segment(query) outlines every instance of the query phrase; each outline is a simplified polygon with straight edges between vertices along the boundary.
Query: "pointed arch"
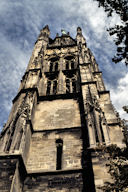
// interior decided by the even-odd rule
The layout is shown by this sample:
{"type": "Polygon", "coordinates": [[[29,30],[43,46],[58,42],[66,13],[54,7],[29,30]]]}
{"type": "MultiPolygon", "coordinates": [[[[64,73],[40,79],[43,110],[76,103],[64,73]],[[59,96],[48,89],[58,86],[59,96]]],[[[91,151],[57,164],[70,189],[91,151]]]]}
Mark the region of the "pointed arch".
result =
{"type": "Polygon", "coordinates": [[[72,70],[76,68],[76,56],[75,55],[71,53],[67,53],[64,57],[65,69],[66,70],[72,70]]]}
{"type": "Polygon", "coordinates": [[[58,71],[59,61],[60,57],[57,55],[55,54],[47,60],[49,60],[49,72],[51,72],[58,71]]]}

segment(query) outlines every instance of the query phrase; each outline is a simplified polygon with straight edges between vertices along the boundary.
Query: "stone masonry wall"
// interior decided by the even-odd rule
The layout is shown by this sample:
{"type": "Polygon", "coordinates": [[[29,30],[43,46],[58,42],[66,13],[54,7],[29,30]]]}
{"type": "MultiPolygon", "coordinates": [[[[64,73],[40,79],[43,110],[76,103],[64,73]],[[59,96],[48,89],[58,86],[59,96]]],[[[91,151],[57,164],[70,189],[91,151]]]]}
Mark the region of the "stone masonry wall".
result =
{"type": "Polygon", "coordinates": [[[24,183],[24,187],[23,192],[57,192],[81,192],[82,190],[82,174],[80,173],[76,173],[72,174],[61,174],[57,175],[41,176],[28,176],[25,181],[24,183]]]}
{"type": "Polygon", "coordinates": [[[41,102],[38,104],[37,105],[35,112],[33,123],[33,126],[34,130],[46,130],[55,129],[60,128],[58,129],[65,128],[75,127],[79,127],[81,126],[80,117],[79,107],[77,101],[72,99],[68,99],[64,100],[60,99],[61,100],[45,101],[41,102]]]}
{"type": "Polygon", "coordinates": [[[117,119],[116,115],[114,111],[114,109],[110,100],[110,96],[109,93],[103,93],[105,94],[100,94],[100,97],[99,102],[100,100],[100,105],[105,114],[105,116],[108,124],[109,123],[117,123],[117,119]]]}
{"type": "Polygon", "coordinates": [[[17,159],[1,159],[0,157],[0,192],[9,192],[11,188],[12,181],[14,176],[16,167],[17,159]]]}
{"type": "Polygon", "coordinates": [[[32,136],[30,147],[29,155],[27,163],[27,171],[31,173],[32,172],[40,172],[55,171],[56,169],[56,155],[57,151],[56,146],[56,139],[61,138],[63,141],[62,163],[62,170],[78,169],[81,168],[81,157],[82,147],[81,132],[78,128],[73,130],[67,130],[66,132],[62,130],[55,131],[51,132],[35,133],[32,136]]]}

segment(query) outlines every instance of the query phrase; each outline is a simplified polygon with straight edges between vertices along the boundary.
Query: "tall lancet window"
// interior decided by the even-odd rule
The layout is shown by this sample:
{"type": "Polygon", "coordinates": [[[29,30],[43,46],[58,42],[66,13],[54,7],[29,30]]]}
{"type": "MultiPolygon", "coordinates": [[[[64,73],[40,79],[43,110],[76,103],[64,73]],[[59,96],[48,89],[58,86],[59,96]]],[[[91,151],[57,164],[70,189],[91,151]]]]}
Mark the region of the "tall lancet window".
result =
{"type": "Polygon", "coordinates": [[[58,76],[58,72],[57,74],[51,73],[53,74],[49,75],[47,73],[46,77],[47,75],[47,84],[46,95],[48,95],[57,94],[58,88],[57,89],[58,76]]]}
{"type": "Polygon", "coordinates": [[[10,129],[7,134],[7,140],[5,146],[5,152],[8,152],[10,149],[12,141],[12,139],[10,129]]]}
{"type": "Polygon", "coordinates": [[[101,117],[100,116],[95,114],[95,112],[93,112],[94,124],[95,133],[96,143],[104,143],[105,141],[105,139],[103,130],[102,126],[101,117]]]}
{"type": "Polygon", "coordinates": [[[101,134],[102,142],[106,142],[105,141],[103,130],[102,125],[102,121],[101,117],[99,117],[100,129],[101,134]]]}
{"type": "MultiPolygon", "coordinates": [[[[96,143],[98,144],[100,142],[99,137],[99,132],[97,122],[96,113],[95,115],[94,107],[90,105],[90,113],[91,117],[94,130],[95,138],[96,143]]],[[[89,99],[90,101],[90,96],[89,99]]]]}
{"type": "Polygon", "coordinates": [[[65,68],[66,70],[70,70],[75,68],[75,58],[72,56],[69,56],[65,57],[65,68]]]}
{"type": "Polygon", "coordinates": [[[53,72],[58,71],[58,58],[56,56],[54,59],[53,57],[50,61],[49,72],[53,72]]]}
{"type": "Polygon", "coordinates": [[[20,146],[23,133],[23,129],[22,128],[19,132],[17,137],[16,140],[17,141],[14,147],[15,150],[19,150],[20,146]]]}
{"type": "Polygon", "coordinates": [[[63,140],[61,139],[57,139],[56,142],[56,170],[61,170],[62,168],[62,160],[63,146],[63,140]]]}
{"type": "Polygon", "coordinates": [[[66,88],[66,93],[73,93],[77,92],[77,77],[75,73],[76,72],[71,72],[69,73],[65,73],[66,78],[65,82],[66,88]]]}

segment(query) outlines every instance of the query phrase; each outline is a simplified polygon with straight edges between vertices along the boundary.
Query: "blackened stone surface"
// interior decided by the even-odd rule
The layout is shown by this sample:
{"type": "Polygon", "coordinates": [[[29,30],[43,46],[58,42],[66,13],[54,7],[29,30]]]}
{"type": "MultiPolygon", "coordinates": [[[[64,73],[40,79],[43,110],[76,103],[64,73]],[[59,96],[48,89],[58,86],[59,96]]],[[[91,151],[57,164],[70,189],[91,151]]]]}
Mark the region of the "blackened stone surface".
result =
{"type": "Polygon", "coordinates": [[[66,174],[43,176],[29,176],[25,179],[23,192],[57,192],[61,191],[64,192],[78,192],[82,191],[82,185],[83,187],[82,180],[82,174],[80,173],[75,173],[71,174],[66,174]]]}
{"type": "Polygon", "coordinates": [[[0,192],[8,192],[10,191],[11,185],[15,171],[16,165],[17,160],[15,159],[0,159],[0,192]]]}

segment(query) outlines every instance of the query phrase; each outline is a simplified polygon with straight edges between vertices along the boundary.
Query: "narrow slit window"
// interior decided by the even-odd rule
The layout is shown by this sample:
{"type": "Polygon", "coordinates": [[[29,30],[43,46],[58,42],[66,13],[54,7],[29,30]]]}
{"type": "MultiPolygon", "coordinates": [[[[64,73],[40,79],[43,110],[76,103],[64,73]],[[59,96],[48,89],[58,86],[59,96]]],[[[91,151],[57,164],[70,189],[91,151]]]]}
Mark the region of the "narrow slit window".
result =
{"type": "Polygon", "coordinates": [[[104,135],[101,123],[101,120],[100,123],[100,130],[101,132],[102,142],[106,142],[105,141],[104,135]]]}
{"type": "Polygon", "coordinates": [[[56,170],[61,170],[62,168],[62,159],[63,145],[63,141],[61,139],[57,139],[56,142],[57,153],[56,158],[56,170]]]}
{"type": "Polygon", "coordinates": [[[99,137],[97,127],[97,125],[95,113],[93,110],[92,118],[94,119],[94,127],[95,135],[96,143],[99,143],[99,137]]]}
{"type": "Polygon", "coordinates": [[[95,125],[94,124],[95,133],[96,143],[99,143],[99,139],[97,129],[95,125]]]}

